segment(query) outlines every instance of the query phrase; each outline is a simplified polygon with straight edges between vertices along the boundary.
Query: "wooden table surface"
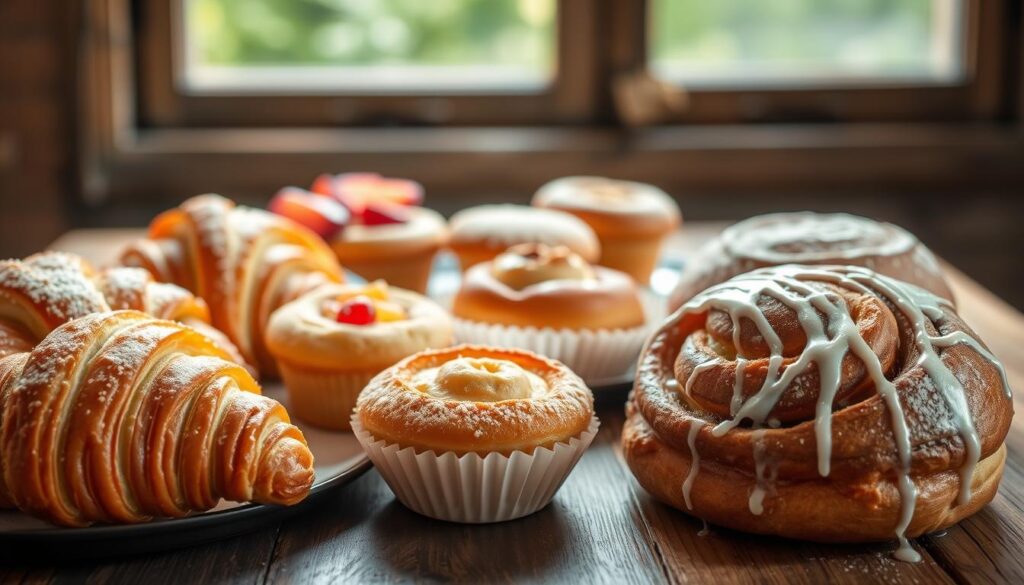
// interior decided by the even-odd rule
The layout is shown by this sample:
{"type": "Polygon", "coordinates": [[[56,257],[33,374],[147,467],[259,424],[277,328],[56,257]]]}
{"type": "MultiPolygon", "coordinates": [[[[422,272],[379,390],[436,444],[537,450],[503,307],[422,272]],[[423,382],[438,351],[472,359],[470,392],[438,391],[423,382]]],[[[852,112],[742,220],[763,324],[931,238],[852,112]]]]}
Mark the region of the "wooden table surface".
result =
{"type": "MultiPolygon", "coordinates": [[[[701,522],[652,500],[639,486],[624,466],[617,440],[623,423],[623,394],[599,399],[600,434],[548,508],[529,517],[497,525],[460,525],[431,520],[403,508],[374,469],[330,495],[314,508],[259,531],[214,544],[141,557],[57,564],[0,567],[0,581],[63,582],[199,583],[204,582],[279,583],[394,581],[496,581],[645,583],[649,582],[786,583],[870,583],[993,582],[1024,583],[1024,424],[1018,416],[1007,439],[1009,455],[1000,492],[989,507],[945,532],[916,540],[924,561],[913,565],[892,559],[893,542],[871,545],[826,545],[742,534],[713,526],[709,535],[700,536],[701,522]]],[[[964,317],[1003,361],[1013,387],[1024,389],[1024,316],[952,267],[948,273],[964,317]]],[[[94,230],[70,232],[52,247],[77,252],[99,263],[108,262],[121,244],[138,230],[94,230]]],[[[691,224],[671,243],[671,253],[685,257],[697,244],[720,230],[721,224],[691,224]]],[[[57,563],[62,552],[54,549],[50,557],[57,563]]]]}

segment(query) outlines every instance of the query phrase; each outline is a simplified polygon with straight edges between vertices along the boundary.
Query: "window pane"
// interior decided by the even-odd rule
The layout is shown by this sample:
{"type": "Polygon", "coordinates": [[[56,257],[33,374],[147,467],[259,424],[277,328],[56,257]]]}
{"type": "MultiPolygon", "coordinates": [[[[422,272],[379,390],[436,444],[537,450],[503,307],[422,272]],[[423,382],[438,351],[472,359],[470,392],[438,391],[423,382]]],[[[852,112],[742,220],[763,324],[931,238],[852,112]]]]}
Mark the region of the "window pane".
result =
{"type": "Polygon", "coordinates": [[[255,89],[281,91],[320,89],[382,91],[467,90],[514,87],[535,88],[548,82],[554,71],[556,0],[180,0],[184,2],[185,84],[190,89],[255,89]]]}
{"type": "Polygon", "coordinates": [[[842,84],[949,83],[962,77],[962,0],[652,0],[650,18],[650,56],[652,69],[661,77],[695,85],[767,84],[771,85],[806,84],[823,85],[842,84]]]}

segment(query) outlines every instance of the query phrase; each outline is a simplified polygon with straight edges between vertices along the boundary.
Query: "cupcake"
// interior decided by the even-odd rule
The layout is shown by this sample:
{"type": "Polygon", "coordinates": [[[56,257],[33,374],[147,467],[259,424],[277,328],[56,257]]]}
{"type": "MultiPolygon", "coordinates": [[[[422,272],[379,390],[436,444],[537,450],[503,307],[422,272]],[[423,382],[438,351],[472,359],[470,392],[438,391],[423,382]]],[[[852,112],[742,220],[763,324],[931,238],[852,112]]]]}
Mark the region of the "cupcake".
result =
{"type": "Polygon", "coordinates": [[[382,476],[403,504],[418,513],[443,520],[473,523],[506,521],[530,514],[546,506],[595,436],[599,422],[594,415],[592,394],[580,378],[562,364],[525,351],[472,346],[461,346],[440,350],[428,350],[409,357],[382,372],[369,383],[360,398],[352,423],[353,431],[382,476]]]}
{"type": "Polygon", "coordinates": [[[561,210],[572,214],[588,224],[598,236],[601,248],[600,264],[630,274],[638,283],[647,284],[656,265],[664,238],[680,225],[682,218],[676,202],[662,190],[647,184],[596,177],[562,177],[541,187],[534,196],[532,204],[541,208],[561,210]]]}
{"type": "Polygon", "coordinates": [[[636,285],[627,274],[604,267],[594,266],[566,247],[541,244],[521,244],[511,248],[491,261],[475,265],[467,271],[452,304],[457,342],[526,349],[563,362],[590,384],[625,374],[634,363],[647,333],[644,308],[636,285]]]}
{"type": "Polygon", "coordinates": [[[373,376],[405,357],[425,349],[445,347],[452,344],[452,330],[450,318],[440,306],[417,293],[390,287],[380,280],[366,285],[326,285],[276,310],[270,320],[267,333],[267,346],[277,361],[289,398],[289,412],[319,427],[336,430],[349,430],[350,417],[358,395],[373,376]]]}
{"type": "Polygon", "coordinates": [[[463,210],[453,215],[450,222],[451,236],[449,247],[457,255],[463,272],[476,264],[490,260],[505,251],[508,247],[523,243],[539,243],[555,246],[565,246],[589,262],[596,262],[600,255],[600,244],[592,229],[576,217],[563,212],[516,205],[484,205],[463,210]]]}
{"type": "Polygon", "coordinates": [[[345,173],[337,175],[324,174],[317,178],[309,191],[295,187],[285,187],[270,201],[269,209],[309,227],[328,242],[342,265],[367,280],[383,279],[397,286],[422,293],[426,292],[434,257],[447,241],[447,227],[444,218],[435,211],[419,206],[423,200],[423,187],[412,180],[382,177],[373,173],[345,173]]]}
{"type": "Polygon", "coordinates": [[[422,293],[426,292],[434,258],[447,239],[446,220],[438,213],[422,206],[391,209],[388,221],[373,221],[350,225],[329,241],[331,247],[344,267],[366,279],[383,279],[397,286],[422,293]]]}

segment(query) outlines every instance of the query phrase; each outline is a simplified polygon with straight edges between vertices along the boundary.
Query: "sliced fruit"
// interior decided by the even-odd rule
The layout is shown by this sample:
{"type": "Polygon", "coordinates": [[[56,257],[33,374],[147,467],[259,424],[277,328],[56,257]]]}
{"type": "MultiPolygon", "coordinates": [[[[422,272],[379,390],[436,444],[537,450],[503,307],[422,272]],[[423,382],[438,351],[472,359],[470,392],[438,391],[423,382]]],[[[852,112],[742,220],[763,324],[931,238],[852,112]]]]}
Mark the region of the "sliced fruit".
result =
{"type": "Polygon", "coordinates": [[[362,215],[362,224],[370,226],[396,224],[402,224],[408,222],[408,213],[405,208],[394,204],[376,203],[368,203],[362,215]]]}
{"type": "Polygon", "coordinates": [[[351,215],[348,209],[337,201],[325,197],[321,197],[303,189],[295,187],[286,187],[278,192],[271,200],[267,208],[272,212],[288,218],[309,228],[325,239],[333,238],[350,222],[351,215]]]}

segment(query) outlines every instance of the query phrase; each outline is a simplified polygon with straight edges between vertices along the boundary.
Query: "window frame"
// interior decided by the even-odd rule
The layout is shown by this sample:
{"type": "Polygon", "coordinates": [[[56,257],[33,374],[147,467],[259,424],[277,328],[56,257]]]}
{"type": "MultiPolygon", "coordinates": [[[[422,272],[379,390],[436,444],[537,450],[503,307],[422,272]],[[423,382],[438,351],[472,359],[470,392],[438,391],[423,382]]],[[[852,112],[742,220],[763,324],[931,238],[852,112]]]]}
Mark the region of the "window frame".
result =
{"type": "MultiPolygon", "coordinates": [[[[961,80],[941,83],[910,83],[866,84],[862,88],[853,83],[816,86],[810,80],[795,86],[766,84],[727,88],[695,86],[687,89],[688,106],[684,111],[664,119],[664,123],[681,124],[840,122],[910,122],[994,119],[1004,112],[1006,52],[1009,38],[1006,24],[1012,22],[1006,1],[1000,0],[965,0],[962,15],[967,19],[963,33],[964,55],[964,74],[961,80]]],[[[615,31],[620,37],[613,67],[618,72],[646,70],[654,77],[648,66],[648,22],[650,3],[646,1],[633,3],[615,3],[616,21],[624,24],[615,31]]]]}
{"type": "Polygon", "coordinates": [[[138,45],[139,117],[143,124],[152,127],[194,127],[339,126],[408,125],[556,124],[580,122],[593,115],[595,37],[590,34],[588,0],[556,0],[555,35],[555,61],[551,83],[539,88],[482,89],[450,92],[382,91],[312,91],[307,94],[225,90],[190,93],[182,90],[178,81],[184,66],[184,57],[181,53],[182,0],[138,1],[138,45]]]}
{"type": "MultiPolygon", "coordinates": [[[[839,123],[821,123],[821,119],[752,123],[730,111],[714,113],[696,104],[716,97],[693,90],[690,97],[695,106],[676,119],[648,128],[626,128],[617,120],[611,88],[617,75],[644,69],[645,61],[634,36],[644,29],[645,2],[560,0],[560,7],[572,6],[584,19],[574,25],[589,42],[558,49],[573,52],[586,69],[574,73],[588,89],[562,101],[556,111],[574,115],[554,122],[482,122],[448,125],[413,124],[388,127],[289,124],[264,118],[253,124],[227,124],[217,117],[225,104],[182,118],[182,110],[153,108],[151,87],[138,74],[150,66],[136,38],[144,28],[137,2],[161,3],[169,0],[79,0],[70,30],[78,91],[67,97],[77,116],[76,175],[81,214],[170,206],[197,192],[214,191],[259,205],[280,185],[305,184],[320,172],[358,169],[417,179],[434,195],[431,203],[446,212],[471,202],[526,199],[544,181],[569,174],[595,174],[655,183],[698,206],[701,194],[796,192],[817,193],[829,200],[881,188],[931,194],[1024,185],[1024,127],[1019,123],[1024,112],[1024,38],[1024,13],[1006,0],[972,1],[980,10],[974,37],[978,39],[976,79],[949,99],[905,89],[896,101],[902,109],[935,99],[929,117],[852,118],[839,123]]],[[[764,98],[783,105],[813,96],[766,90],[764,98]]],[[[872,89],[868,97],[889,99],[892,95],[872,89]]]]}

